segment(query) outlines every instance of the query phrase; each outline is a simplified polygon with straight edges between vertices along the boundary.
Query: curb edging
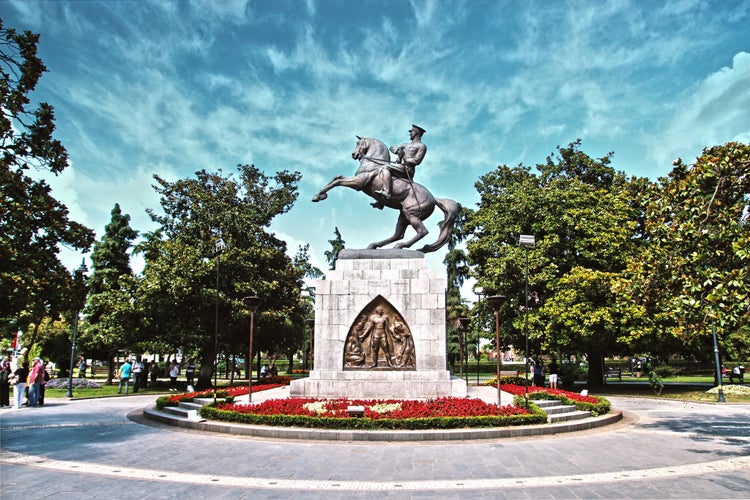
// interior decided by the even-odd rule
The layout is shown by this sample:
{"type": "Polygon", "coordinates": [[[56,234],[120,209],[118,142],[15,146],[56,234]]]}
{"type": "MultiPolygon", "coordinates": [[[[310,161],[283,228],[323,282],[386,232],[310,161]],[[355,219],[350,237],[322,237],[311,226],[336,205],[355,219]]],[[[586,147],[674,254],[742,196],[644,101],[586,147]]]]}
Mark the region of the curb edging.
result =
{"type": "Polygon", "coordinates": [[[539,436],[588,430],[616,423],[624,417],[621,410],[612,410],[605,415],[574,421],[569,421],[556,424],[544,424],[495,428],[489,428],[417,430],[358,430],[314,429],[294,427],[280,427],[240,424],[215,421],[188,421],[160,411],[154,407],[143,409],[143,416],[150,420],[186,429],[208,432],[264,438],[277,439],[330,441],[380,441],[409,442],[456,441],[511,438],[539,436]]]}

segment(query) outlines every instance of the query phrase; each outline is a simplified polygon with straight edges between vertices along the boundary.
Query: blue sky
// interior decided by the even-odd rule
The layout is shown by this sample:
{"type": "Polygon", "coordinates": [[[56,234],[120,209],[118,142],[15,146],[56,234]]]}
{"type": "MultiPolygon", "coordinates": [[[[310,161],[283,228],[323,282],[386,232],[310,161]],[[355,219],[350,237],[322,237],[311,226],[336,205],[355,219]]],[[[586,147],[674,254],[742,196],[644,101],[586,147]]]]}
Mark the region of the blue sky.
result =
{"type": "MultiPolygon", "coordinates": [[[[613,1],[357,1],[343,0],[271,1],[12,1],[0,1],[0,14],[6,26],[41,33],[40,54],[48,69],[32,98],[55,106],[58,137],[69,151],[71,167],[50,182],[57,197],[69,207],[73,218],[102,234],[115,202],[132,218],[132,227],[142,232],[154,229],[144,210],[159,207],[151,176],[156,173],[170,180],[188,177],[198,169],[233,171],[236,164],[254,164],[270,174],[281,169],[301,171],[300,199],[292,210],[275,221],[272,229],[289,244],[292,255],[300,244],[310,243],[314,264],[326,270],[325,254],[337,226],[349,248],[361,248],[392,233],[398,213],[372,209],[366,195],[339,187],[322,203],[312,204],[312,195],[336,174],[352,174],[358,165],[350,158],[356,134],[378,138],[390,145],[407,141],[411,123],[425,127],[428,152],[415,177],[435,194],[474,208],[478,198],[473,183],[498,165],[536,165],[559,146],[581,138],[583,151],[598,158],[613,150],[613,167],[626,173],[654,179],[669,172],[673,158],[694,159],[703,147],[735,140],[750,142],[750,2],[737,0],[613,1]]],[[[65,250],[61,258],[73,269],[81,256],[65,250]]],[[[437,213],[427,222],[431,241],[436,235],[437,213]]],[[[445,249],[430,257],[432,267],[439,267],[445,249]]]]}

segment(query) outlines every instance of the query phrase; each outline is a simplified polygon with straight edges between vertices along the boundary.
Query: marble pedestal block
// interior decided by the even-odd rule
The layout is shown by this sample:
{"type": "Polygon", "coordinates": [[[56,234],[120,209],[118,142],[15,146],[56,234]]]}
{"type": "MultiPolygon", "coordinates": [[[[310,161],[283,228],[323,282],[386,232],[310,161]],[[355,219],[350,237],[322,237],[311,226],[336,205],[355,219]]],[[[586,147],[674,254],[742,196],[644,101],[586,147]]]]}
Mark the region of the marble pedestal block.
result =
{"type": "MultiPolygon", "coordinates": [[[[335,270],[329,272],[326,280],[316,280],[316,290],[314,344],[314,367],[308,378],[292,381],[290,394],[297,397],[426,399],[446,396],[465,397],[467,393],[466,381],[451,376],[446,367],[445,293],[447,284],[445,279],[436,278],[434,271],[428,268],[423,253],[407,250],[344,250],[339,254],[335,270]],[[383,304],[408,327],[413,343],[412,363],[400,365],[394,355],[394,367],[382,366],[370,369],[368,364],[353,367],[350,362],[345,362],[345,343],[359,320],[378,304],[383,304]]],[[[367,338],[362,344],[366,351],[370,345],[367,338]]]]}

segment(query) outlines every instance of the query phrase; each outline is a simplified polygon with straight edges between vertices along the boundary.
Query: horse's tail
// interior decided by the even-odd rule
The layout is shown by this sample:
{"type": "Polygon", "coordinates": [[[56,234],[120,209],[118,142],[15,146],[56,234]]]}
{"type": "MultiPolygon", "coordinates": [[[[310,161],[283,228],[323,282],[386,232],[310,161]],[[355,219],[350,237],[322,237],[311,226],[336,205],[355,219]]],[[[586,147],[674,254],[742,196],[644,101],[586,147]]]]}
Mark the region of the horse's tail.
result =
{"type": "Polygon", "coordinates": [[[444,214],[444,219],[440,226],[440,232],[437,240],[432,244],[426,245],[419,250],[420,252],[425,253],[436,251],[447,243],[452,233],[455,221],[459,211],[459,206],[457,202],[451,199],[435,198],[435,204],[441,209],[444,214]]]}

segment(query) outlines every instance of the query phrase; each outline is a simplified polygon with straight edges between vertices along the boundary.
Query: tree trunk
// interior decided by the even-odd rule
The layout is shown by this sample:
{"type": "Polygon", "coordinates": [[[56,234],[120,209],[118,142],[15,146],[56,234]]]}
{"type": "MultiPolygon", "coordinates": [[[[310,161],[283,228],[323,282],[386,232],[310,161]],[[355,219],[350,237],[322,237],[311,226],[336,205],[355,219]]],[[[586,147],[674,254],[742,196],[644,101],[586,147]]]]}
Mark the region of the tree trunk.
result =
{"type": "Polygon", "coordinates": [[[112,385],[115,373],[115,357],[111,354],[107,354],[108,369],[106,385],[112,385]]]}
{"type": "Polygon", "coordinates": [[[210,352],[204,351],[201,356],[201,362],[200,369],[198,373],[197,387],[195,388],[198,390],[206,389],[212,387],[213,365],[210,352]]]}
{"type": "Polygon", "coordinates": [[[294,350],[290,348],[288,360],[289,362],[287,370],[287,374],[291,375],[293,373],[294,355],[294,350]]]}
{"type": "Polygon", "coordinates": [[[604,360],[603,353],[598,350],[588,352],[588,386],[589,390],[600,390],[604,388],[604,375],[603,364],[604,360]]]}

